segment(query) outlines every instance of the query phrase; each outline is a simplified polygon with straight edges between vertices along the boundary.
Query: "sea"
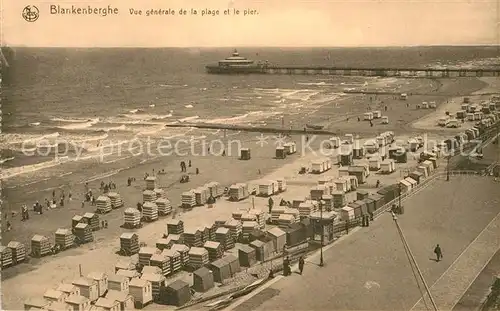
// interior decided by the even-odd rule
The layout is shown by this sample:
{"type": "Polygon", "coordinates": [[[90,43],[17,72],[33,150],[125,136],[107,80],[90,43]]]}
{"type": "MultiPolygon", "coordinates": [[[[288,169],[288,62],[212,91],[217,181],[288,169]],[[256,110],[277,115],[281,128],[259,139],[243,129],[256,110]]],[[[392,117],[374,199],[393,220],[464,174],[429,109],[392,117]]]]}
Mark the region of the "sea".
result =
{"type": "MultiPolygon", "coordinates": [[[[111,150],[102,164],[126,161],[137,154],[114,153],[116,147],[147,139],[177,141],[183,139],[196,142],[224,135],[244,135],[238,132],[222,133],[218,130],[197,129],[192,127],[174,128],[165,125],[187,122],[215,123],[254,126],[287,126],[301,128],[305,122],[314,122],[314,112],[325,105],[334,103],[346,98],[345,89],[362,90],[376,83],[379,88],[392,89],[395,78],[369,78],[277,75],[208,75],[203,67],[230,56],[234,50],[227,48],[174,48],[152,49],[120,48],[3,48],[5,61],[2,67],[2,133],[0,137],[0,178],[7,182],[23,175],[26,179],[48,178],[62,171],[52,169],[67,162],[75,163],[89,161],[102,156],[103,148],[111,150]]],[[[278,65],[343,66],[369,67],[390,66],[409,67],[499,66],[499,47],[396,47],[390,48],[244,48],[237,49],[241,56],[278,65]]],[[[155,157],[141,155],[141,163],[155,157]]]]}

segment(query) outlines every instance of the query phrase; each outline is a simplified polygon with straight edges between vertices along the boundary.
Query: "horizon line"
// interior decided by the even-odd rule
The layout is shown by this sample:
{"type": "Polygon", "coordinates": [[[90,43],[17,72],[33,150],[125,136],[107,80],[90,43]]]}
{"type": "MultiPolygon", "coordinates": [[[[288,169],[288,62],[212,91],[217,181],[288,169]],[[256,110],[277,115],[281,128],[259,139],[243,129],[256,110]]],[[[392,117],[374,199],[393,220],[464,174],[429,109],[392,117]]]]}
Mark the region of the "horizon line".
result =
{"type": "Polygon", "coordinates": [[[95,46],[38,46],[16,45],[6,45],[2,44],[1,48],[41,48],[68,49],[72,48],[79,49],[198,49],[245,48],[251,49],[256,48],[267,48],[290,49],[306,49],[329,48],[337,49],[348,48],[416,48],[439,47],[495,47],[500,48],[500,44],[441,44],[419,45],[344,45],[332,46],[328,45],[320,46],[322,45],[300,46],[282,46],[254,45],[208,46],[136,46],[138,47],[130,46],[101,46],[103,47],[95,46]]]}

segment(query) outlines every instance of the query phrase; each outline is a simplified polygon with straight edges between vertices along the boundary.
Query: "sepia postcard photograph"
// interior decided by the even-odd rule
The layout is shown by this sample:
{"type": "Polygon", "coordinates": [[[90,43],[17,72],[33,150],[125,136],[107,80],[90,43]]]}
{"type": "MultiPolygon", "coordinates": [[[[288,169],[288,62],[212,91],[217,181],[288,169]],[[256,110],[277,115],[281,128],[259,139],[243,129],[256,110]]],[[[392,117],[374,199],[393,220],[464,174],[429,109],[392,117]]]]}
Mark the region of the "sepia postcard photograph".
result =
{"type": "Polygon", "coordinates": [[[169,310],[204,311],[500,311],[500,0],[33,0],[0,0],[0,275],[1,310],[88,311],[169,310]]]}

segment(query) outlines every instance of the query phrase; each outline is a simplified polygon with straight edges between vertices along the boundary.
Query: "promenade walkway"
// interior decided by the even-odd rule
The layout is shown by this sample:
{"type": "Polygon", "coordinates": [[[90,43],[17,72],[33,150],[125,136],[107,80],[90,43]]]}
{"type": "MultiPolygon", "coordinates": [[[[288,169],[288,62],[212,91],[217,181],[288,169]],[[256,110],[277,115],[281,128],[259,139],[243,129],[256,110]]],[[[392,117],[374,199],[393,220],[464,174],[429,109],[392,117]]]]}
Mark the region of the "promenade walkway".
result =
{"type": "MultiPolygon", "coordinates": [[[[412,310],[428,309],[419,301],[422,295],[415,281],[392,218],[388,213],[366,228],[361,228],[355,233],[346,236],[324,252],[325,267],[318,267],[319,259],[316,255],[306,259],[304,275],[295,274],[267,286],[251,297],[236,302],[228,309],[237,311],[263,310],[412,310]]],[[[433,286],[437,303],[445,310],[451,310],[500,245],[499,202],[498,184],[488,177],[472,176],[452,176],[451,182],[447,182],[440,178],[428,187],[405,201],[405,213],[398,218],[408,242],[428,284],[433,286]],[[441,244],[445,256],[442,262],[434,262],[433,249],[436,243],[441,244]]],[[[432,306],[427,301],[427,308],[432,306]]]]}

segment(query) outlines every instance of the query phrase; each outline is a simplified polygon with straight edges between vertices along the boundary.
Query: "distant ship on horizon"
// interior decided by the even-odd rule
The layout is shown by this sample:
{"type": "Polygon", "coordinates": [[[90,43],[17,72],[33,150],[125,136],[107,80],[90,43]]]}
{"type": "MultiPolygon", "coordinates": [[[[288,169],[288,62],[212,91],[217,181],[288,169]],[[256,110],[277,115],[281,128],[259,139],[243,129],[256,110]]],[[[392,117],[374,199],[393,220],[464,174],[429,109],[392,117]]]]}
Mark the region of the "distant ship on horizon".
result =
{"type": "Polygon", "coordinates": [[[211,65],[207,65],[206,69],[209,74],[246,74],[265,73],[265,68],[269,66],[267,61],[263,63],[248,59],[239,55],[238,51],[235,49],[231,56],[219,61],[218,64],[211,65]]]}

